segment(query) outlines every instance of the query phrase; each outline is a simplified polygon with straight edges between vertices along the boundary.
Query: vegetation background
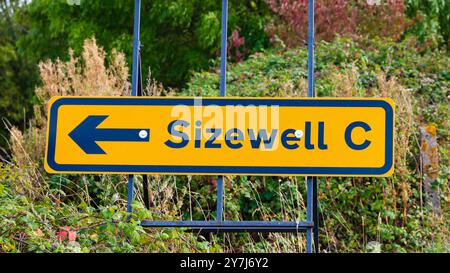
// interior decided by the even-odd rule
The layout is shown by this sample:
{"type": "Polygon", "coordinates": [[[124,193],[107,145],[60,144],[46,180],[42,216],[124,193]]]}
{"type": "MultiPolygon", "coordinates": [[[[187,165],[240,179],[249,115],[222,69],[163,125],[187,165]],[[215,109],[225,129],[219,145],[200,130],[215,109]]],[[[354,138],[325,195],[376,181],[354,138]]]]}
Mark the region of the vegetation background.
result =
{"type": "MultiPolygon", "coordinates": [[[[214,219],[216,178],[207,176],[151,176],[150,210],[143,207],[141,177],[137,177],[133,220],[126,223],[126,177],[117,175],[48,175],[43,169],[47,109],[46,102],[53,95],[127,95],[130,91],[133,0],[0,0],[0,135],[1,159],[0,168],[0,252],[304,252],[305,242],[303,234],[235,234],[204,236],[173,229],[154,230],[140,228],[139,219],[214,219]]],[[[448,130],[450,2],[445,0],[316,0],[316,88],[319,96],[353,96],[391,97],[396,101],[395,174],[388,178],[319,178],[321,252],[450,252],[449,239],[448,130]]],[[[237,96],[306,96],[307,52],[305,45],[307,0],[229,0],[229,44],[228,93],[237,96]]],[[[209,96],[218,95],[221,1],[191,0],[155,0],[142,2],[142,48],[146,95],[196,95],[209,96]]],[[[303,177],[240,177],[225,177],[225,218],[231,220],[301,220],[305,218],[305,182],[303,177]]]]}

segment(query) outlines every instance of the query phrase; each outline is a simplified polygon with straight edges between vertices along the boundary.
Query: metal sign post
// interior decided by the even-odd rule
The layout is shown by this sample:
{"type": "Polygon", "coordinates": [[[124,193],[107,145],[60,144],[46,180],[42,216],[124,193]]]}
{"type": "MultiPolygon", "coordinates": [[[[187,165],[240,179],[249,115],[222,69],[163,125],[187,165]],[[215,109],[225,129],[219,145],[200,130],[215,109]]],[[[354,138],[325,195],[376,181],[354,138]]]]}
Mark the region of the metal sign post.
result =
{"type": "MultiPolygon", "coordinates": [[[[135,0],[134,22],[133,41],[133,51],[132,74],[132,87],[131,96],[143,96],[142,75],[141,52],[140,34],[140,30],[141,8],[141,0],[135,0]]],[[[134,197],[134,176],[129,174],[128,181],[127,212],[132,212],[131,203],[134,197]]],[[[145,206],[148,210],[150,207],[149,201],[148,186],[148,175],[143,175],[143,191],[144,197],[143,197],[145,206]]]]}
{"type": "MultiPolygon", "coordinates": [[[[139,83],[141,80],[141,74],[142,74],[140,66],[140,29],[141,7],[141,0],[135,0],[134,22],[133,41],[133,50],[132,73],[132,87],[131,96],[137,96],[138,94],[139,83]]],[[[128,185],[127,208],[127,212],[132,213],[132,201],[134,197],[134,175],[128,175],[128,185]]]]}
{"type": "MultiPolygon", "coordinates": [[[[222,97],[226,96],[226,78],[227,56],[227,34],[228,4],[228,0],[222,0],[221,36],[221,58],[220,81],[220,96],[222,97]]],[[[217,182],[217,198],[216,221],[223,221],[223,198],[224,182],[223,184],[224,179],[223,175],[219,175],[217,182]]]]}
{"type": "MultiPolygon", "coordinates": [[[[221,174],[218,178],[217,189],[217,208],[216,221],[142,221],[142,225],[146,227],[188,227],[192,229],[208,230],[213,231],[235,231],[239,232],[248,231],[273,232],[291,232],[306,231],[307,236],[306,249],[308,253],[312,252],[312,234],[318,237],[317,220],[317,182],[316,177],[307,177],[307,222],[288,222],[240,221],[223,221],[223,184],[224,178],[221,174]]],[[[132,88],[132,96],[142,95],[138,91],[141,79],[140,54],[140,18],[141,0],[135,0],[134,37],[133,47],[132,88]]],[[[227,53],[227,31],[228,9],[228,0],[222,0],[221,60],[220,85],[220,96],[226,96],[226,75],[227,53]]],[[[309,0],[309,24],[308,47],[308,78],[309,82],[308,93],[309,97],[314,97],[314,24],[314,0],[309,0]]],[[[134,181],[133,174],[128,177],[128,202],[127,211],[132,212],[131,204],[133,199],[134,181]]],[[[147,177],[144,175],[144,194],[147,194],[147,177]]],[[[316,253],[318,250],[318,238],[315,242],[316,253]]],[[[149,200],[145,200],[147,208],[149,200]]]]}
{"type": "MultiPolygon", "coordinates": [[[[318,217],[318,194],[317,177],[307,177],[307,221],[311,221],[315,224],[313,230],[307,230],[307,241],[310,241],[307,244],[307,252],[312,252],[311,245],[311,233],[315,234],[314,235],[314,244],[315,252],[318,253],[318,242],[319,244],[318,235],[319,220],[318,217]]],[[[308,75],[308,97],[315,97],[314,55],[314,42],[315,40],[314,35],[315,31],[314,26],[314,0],[309,0],[308,7],[308,75]]]]}

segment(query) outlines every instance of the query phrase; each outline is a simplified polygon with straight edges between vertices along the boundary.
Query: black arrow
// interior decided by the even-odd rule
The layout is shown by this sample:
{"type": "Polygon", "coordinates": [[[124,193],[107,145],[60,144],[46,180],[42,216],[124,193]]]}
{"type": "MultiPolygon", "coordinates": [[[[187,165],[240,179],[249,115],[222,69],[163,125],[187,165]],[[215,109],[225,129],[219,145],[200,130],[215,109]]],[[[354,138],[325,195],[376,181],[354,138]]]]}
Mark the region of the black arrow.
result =
{"type": "Polygon", "coordinates": [[[103,115],[98,116],[94,115],[90,115],[83,121],[72,131],[69,133],[69,137],[87,154],[106,154],[104,150],[96,143],[97,141],[120,142],[145,142],[149,141],[150,131],[149,129],[102,129],[96,128],[109,116],[103,115]]]}

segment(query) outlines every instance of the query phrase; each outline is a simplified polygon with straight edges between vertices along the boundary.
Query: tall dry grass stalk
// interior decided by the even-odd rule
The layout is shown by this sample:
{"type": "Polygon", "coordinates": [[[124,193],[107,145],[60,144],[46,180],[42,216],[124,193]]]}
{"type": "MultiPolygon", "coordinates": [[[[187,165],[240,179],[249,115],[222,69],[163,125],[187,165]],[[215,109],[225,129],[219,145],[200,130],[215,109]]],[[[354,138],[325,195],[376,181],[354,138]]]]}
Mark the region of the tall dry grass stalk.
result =
{"type": "Polygon", "coordinates": [[[379,96],[384,97],[389,97],[393,99],[395,103],[395,134],[394,138],[395,148],[395,160],[396,174],[402,176],[408,173],[407,164],[407,157],[411,155],[410,144],[411,137],[416,133],[417,129],[413,112],[413,100],[412,93],[399,84],[394,76],[388,80],[385,73],[379,72],[377,77],[379,88],[379,96]]]}
{"type": "Polygon", "coordinates": [[[341,97],[358,97],[364,95],[358,87],[358,81],[359,75],[357,66],[353,66],[345,73],[338,73],[337,71],[333,71],[330,76],[331,80],[335,86],[334,92],[333,92],[332,96],[341,97]]]}
{"type": "Polygon", "coordinates": [[[128,94],[130,85],[128,79],[129,73],[124,54],[114,49],[108,57],[103,48],[97,46],[96,39],[85,40],[81,57],[75,57],[73,50],[69,49],[69,61],[63,61],[59,59],[54,61],[46,60],[38,64],[42,85],[34,90],[41,103],[34,106],[34,117],[29,122],[28,127],[24,133],[15,127],[9,126],[10,134],[10,142],[13,163],[17,166],[23,179],[13,180],[18,184],[12,186],[22,193],[28,193],[33,199],[43,186],[41,171],[45,150],[45,141],[47,121],[47,104],[50,98],[54,96],[119,96],[128,94]]]}
{"type": "Polygon", "coordinates": [[[169,88],[165,88],[162,83],[157,82],[152,76],[151,69],[149,69],[145,88],[144,88],[143,92],[145,96],[173,96],[175,92],[174,91],[173,89],[169,88]]]}
{"type": "Polygon", "coordinates": [[[44,192],[46,188],[45,184],[42,179],[41,173],[39,171],[39,167],[32,154],[27,152],[40,147],[35,143],[42,141],[43,136],[36,130],[31,130],[25,137],[17,127],[10,127],[11,149],[13,156],[14,163],[9,166],[10,170],[7,173],[14,176],[6,180],[11,182],[11,188],[16,192],[28,196],[33,200],[41,196],[44,192]]]}
{"type": "Polygon", "coordinates": [[[106,67],[107,56],[103,48],[98,46],[94,38],[85,41],[83,47],[82,58],[75,57],[73,50],[69,49],[69,61],[63,61],[59,59],[55,61],[48,60],[40,63],[39,70],[43,85],[35,89],[36,94],[43,102],[47,102],[51,97],[56,96],[74,95],[75,96],[119,96],[129,94],[129,89],[130,85],[128,81],[129,73],[124,54],[116,50],[112,50],[109,60],[109,66],[106,67]]]}
{"type": "Polygon", "coordinates": [[[410,92],[398,83],[395,77],[393,77],[388,80],[385,73],[380,72],[377,76],[380,97],[391,97],[395,103],[395,119],[394,142],[394,154],[395,174],[394,179],[398,179],[398,191],[395,195],[399,194],[402,201],[403,223],[406,223],[407,219],[408,202],[411,194],[410,188],[411,186],[408,177],[409,171],[407,166],[408,158],[411,154],[410,142],[417,129],[413,112],[413,98],[411,92],[410,92]]]}
{"type": "Polygon", "coordinates": [[[412,94],[399,83],[395,77],[388,78],[385,72],[380,71],[376,76],[377,82],[377,86],[367,90],[360,88],[358,83],[359,75],[359,70],[354,66],[343,73],[335,71],[331,74],[332,81],[336,86],[332,96],[339,97],[378,97],[391,98],[395,104],[395,132],[394,137],[395,153],[395,174],[402,177],[408,173],[407,164],[407,157],[411,155],[409,147],[411,138],[417,129],[415,122],[413,110],[413,99],[412,94]]]}

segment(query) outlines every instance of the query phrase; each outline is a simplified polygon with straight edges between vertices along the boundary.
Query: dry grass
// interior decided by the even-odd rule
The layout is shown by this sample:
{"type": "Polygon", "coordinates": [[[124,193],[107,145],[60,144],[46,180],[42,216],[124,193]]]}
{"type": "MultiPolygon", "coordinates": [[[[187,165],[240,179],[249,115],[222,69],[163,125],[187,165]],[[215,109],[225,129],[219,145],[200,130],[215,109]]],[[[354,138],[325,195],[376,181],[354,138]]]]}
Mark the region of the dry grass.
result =
{"type": "Polygon", "coordinates": [[[82,59],[74,56],[73,50],[69,50],[69,61],[63,61],[59,59],[55,61],[48,60],[40,63],[39,68],[41,78],[43,85],[36,89],[36,94],[43,102],[47,102],[51,97],[56,96],[76,95],[77,96],[121,96],[129,93],[129,84],[128,80],[129,74],[123,53],[113,50],[110,56],[109,66],[106,68],[106,54],[104,50],[98,46],[95,39],[90,39],[85,41],[83,46],[82,59]]]}
{"type": "Polygon", "coordinates": [[[413,99],[412,94],[399,83],[395,77],[387,78],[386,73],[380,71],[376,76],[378,86],[369,90],[365,90],[358,87],[359,71],[354,65],[352,68],[344,72],[333,71],[330,77],[336,86],[332,96],[339,97],[374,97],[391,98],[395,104],[395,132],[397,132],[394,137],[395,149],[395,174],[399,176],[403,176],[408,173],[407,165],[407,157],[411,155],[410,143],[411,137],[417,132],[417,124],[415,124],[413,109],[413,99]]]}
{"type": "Polygon", "coordinates": [[[361,90],[357,87],[358,85],[359,72],[356,66],[352,66],[349,70],[344,73],[340,73],[336,71],[333,71],[330,76],[331,80],[335,84],[335,88],[332,96],[339,97],[355,97],[364,96],[363,90],[361,90]]]}
{"type": "Polygon", "coordinates": [[[379,94],[383,97],[389,97],[393,99],[395,103],[395,122],[394,145],[394,155],[395,175],[393,179],[398,179],[398,191],[395,195],[399,194],[402,201],[403,223],[406,223],[407,219],[408,202],[411,194],[410,188],[411,186],[408,178],[409,172],[407,164],[408,158],[411,154],[411,145],[410,141],[417,132],[417,125],[415,122],[413,111],[413,101],[412,94],[398,83],[396,79],[392,78],[388,80],[384,73],[379,73],[377,77],[379,88],[379,94]]]}
{"type": "Polygon", "coordinates": [[[148,77],[147,78],[146,85],[143,91],[145,97],[146,96],[173,96],[175,92],[176,91],[170,88],[165,88],[162,83],[159,83],[154,79],[152,77],[151,69],[149,69],[148,77]]]}
{"type": "Polygon", "coordinates": [[[128,94],[130,85],[128,81],[129,74],[124,54],[115,50],[108,57],[102,47],[98,46],[95,39],[89,39],[84,42],[81,58],[74,56],[73,50],[69,50],[69,61],[63,61],[59,59],[53,61],[47,60],[38,64],[42,85],[35,89],[36,95],[42,103],[34,106],[34,118],[29,122],[27,130],[23,133],[15,127],[9,126],[12,160],[19,169],[24,179],[13,180],[18,184],[13,186],[18,192],[27,194],[33,198],[39,197],[43,184],[41,172],[45,149],[45,141],[47,121],[47,104],[50,98],[54,96],[119,96],[128,94]],[[108,60],[110,65],[105,66],[108,60]]]}

